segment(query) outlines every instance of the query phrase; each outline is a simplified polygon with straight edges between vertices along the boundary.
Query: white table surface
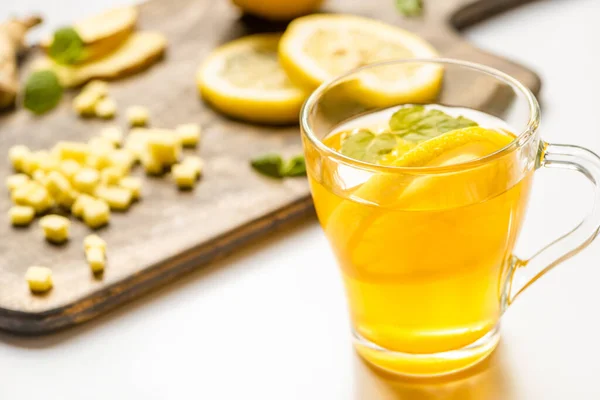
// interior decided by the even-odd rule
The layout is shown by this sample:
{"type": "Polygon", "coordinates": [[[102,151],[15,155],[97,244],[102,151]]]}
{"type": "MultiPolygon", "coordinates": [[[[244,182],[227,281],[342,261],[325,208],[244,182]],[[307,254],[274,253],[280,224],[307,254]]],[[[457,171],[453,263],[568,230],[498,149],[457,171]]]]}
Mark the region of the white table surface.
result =
{"type": "MultiPolygon", "coordinates": [[[[351,349],[343,291],[332,257],[316,221],[311,220],[272,235],[232,257],[80,327],[42,338],[20,338],[0,333],[0,399],[201,399],[415,399],[600,399],[599,367],[600,349],[600,241],[549,274],[525,293],[504,316],[502,345],[488,363],[470,373],[442,381],[424,382],[396,381],[375,374],[356,357],[351,349]]],[[[600,84],[600,0],[547,0],[525,6],[470,29],[466,34],[475,44],[533,67],[543,78],[543,136],[549,141],[575,143],[600,152],[599,102],[600,84]]],[[[590,206],[591,189],[584,179],[570,172],[542,171],[538,174],[526,226],[519,247],[526,255],[575,224],[590,206]]],[[[37,10],[47,17],[46,31],[122,1],[38,0],[1,0],[0,17],[37,10]]]]}

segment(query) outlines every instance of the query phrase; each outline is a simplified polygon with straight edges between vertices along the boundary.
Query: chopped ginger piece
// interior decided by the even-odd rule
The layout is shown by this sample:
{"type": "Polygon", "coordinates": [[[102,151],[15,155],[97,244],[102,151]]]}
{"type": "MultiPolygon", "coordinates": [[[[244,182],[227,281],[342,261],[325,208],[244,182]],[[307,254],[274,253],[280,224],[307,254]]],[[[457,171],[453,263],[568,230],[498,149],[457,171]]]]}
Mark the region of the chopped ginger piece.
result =
{"type": "Polygon", "coordinates": [[[28,196],[33,190],[39,186],[39,183],[33,181],[29,181],[16,188],[11,194],[11,198],[12,202],[18,205],[27,205],[28,201],[28,196]]]}
{"type": "Polygon", "coordinates": [[[69,180],[58,171],[51,171],[47,176],[45,185],[48,191],[53,197],[57,197],[63,193],[66,193],[72,190],[69,180]]]}
{"type": "Polygon", "coordinates": [[[99,98],[103,98],[109,94],[109,86],[107,82],[100,80],[92,80],[83,87],[82,92],[93,94],[99,98]]]}
{"type": "Polygon", "coordinates": [[[149,129],[143,128],[132,128],[130,132],[125,141],[124,148],[132,152],[137,159],[141,159],[142,153],[145,152],[147,139],[149,135],[149,129]]]}
{"type": "Polygon", "coordinates": [[[35,171],[34,171],[32,175],[32,177],[33,181],[34,181],[41,184],[41,185],[46,186],[47,182],[47,173],[39,169],[35,171]]]}
{"type": "Polygon", "coordinates": [[[176,127],[175,132],[182,146],[187,147],[196,147],[200,141],[201,129],[200,125],[192,123],[188,124],[183,124],[176,127]]]}
{"type": "Polygon", "coordinates": [[[117,104],[113,99],[109,98],[102,98],[95,106],[95,115],[101,118],[105,119],[109,119],[114,118],[117,112],[117,104]]]}
{"type": "Polygon", "coordinates": [[[67,179],[72,180],[75,175],[80,171],[82,167],[77,161],[71,159],[67,159],[62,161],[59,167],[59,170],[67,179]]]}
{"type": "Polygon", "coordinates": [[[104,271],[105,265],[105,255],[102,249],[97,247],[91,247],[85,250],[86,259],[93,273],[99,273],[104,271]]]}
{"type": "Polygon", "coordinates": [[[94,201],[95,201],[95,198],[87,194],[83,193],[84,194],[79,194],[76,198],[71,208],[71,213],[75,216],[80,218],[83,217],[83,213],[84,211],[85,205],[94,201]]]}
{"type": "Polygon", "coordinates": [[[141,197],[141,193],[142,183],[140,179],[136,177],[127,176],[121,179],[119,183],[119,186],[128,190],[131,192],[133,200],[137,200],[141,197]]]}
{"type": "Polygon", "coordinates": [[[101,137],[111,142],[115,148],[121,146],[123,139],[123,133],[120,128],[116,126],[111,126],[113,127],[108,127],[102,130],[100,134],[101,137]]]}
{"type": "Polygon", "coordinates": [[[73,160],[81,164],[85,163],[89,151],[89,147],[87,144],[83,143],[64,141],[58,143],[52,148],[52,153],[61,160],[73,160]]]}
{"type": "Polygon", "coordinates": [[[149,112],[147,108],[142,106],[132,106],[127,108],[126,113],[127,119],[131,126],[144,126],[148,124],[149,118],[149,112]]]}
{"type": "Polygon", "coordinates": [[[147,175],[159,175],[163,173],[164,169],[162,163],[150,153],[146,151],[141,154],[140,160],[147,175]]]}
{"type": "Polygon", "coordinates": [[[166,134],[162,132],[156,131],[149,136],[146,144],[148,153],[152,155],[152,157],[164,166],[169,166],[178,162],[181,152],[181,144],[178,140],[177,137],[171,134],[166,134]]]}
{"type": "Polygon", "coordinates": [[[80,116],[90,116],[94,115],[96,106],[100,99],[95,93],[88,92],[82,91],[73,99],[72,106],[73,110],[80,116]]]}
{"type": "Polygon", "coordinates": [[[44,234],[47,240],[53,243],[62,243],[68,240],[69,236],[70,221],[65,217],[58,215],[48,215],[40,218],[40,225],[44,232],[44,234]]]}
{"type": "Polygon", "coordinates": [[[13,167],[16,171],[23,171],[23,160],[31,154],[31,152],[28,147],[21,145],[17,145],[10,148],[8,153],[10,162],[12,163],[13,167]]]}
{"type": "Polygon", "coordinates": [[[57,203],[64,208],[68,210],[72,210],[71,209],[74,204],[76,200],[80,195],[80,193],[74,189],[70,188],[70,189],[66,191],[59,194],[56,198],[57,203]]]}
{"type": "Polygon", "coordinates": [[[31,180],[29,178],[27,175],[23,174],[16,174],[10,176],[6,178],[6,185],[9,190],[11,192],[15,190],[31,180]]]}
{"type": "Polygon", "coordinates": [[[52,276],[52,272],[49,268],[41,266],[31,266],[26,270],[25,278],[32,293],[41,293],[46,292],[51,289],[53,285],[52,276]]]}
{"type": "Polygon", "coordinates": [[[53,201],[46,188],[39,183],[30,181],[15,190],[11,196],[14,203],[18,205],[24,205],[33,207],[37,213],[41,213],[47,210],[53,206],[53,201]]]}
{"type": "Polygon", "coordinates": [[[98,228],[105,225],[109,223],[110,217],[110,209],[107,203],[103,200],[98,199],[93,199],[95,201],[87,202],[83,205],[83,219],[86,225],[93,229],[98,228]]]}
{"type": "Polygon", "coordinates": [[[115,210],[123,211],[128,209],[131,204],[133,199],[132,192],[128,189],[116,186],[99,186],[96,191],[96,196],[100,199],[104,200],[109,205],[110,209],[115,210]]]}
{"type": "Polygon", "coordinates": [[[96,248],[100,249],[104,254],[106,251],[106,243],[102,238],[95,234],[89,234],[91,235],[87,235],[84,239],[84,250],[87,250],[91,248],[96,248]]]}
{"type": "Polygon", "coordinates": [[[119,167],[113,166],[114,167],[109,167],[102,170],[101,175],[101,182],[106,185],[117,185],[124,176],[126,171],[119,167]]]}
{"type": "Polygon", "coordinates": [[[109,154],[110,165],[114,167],[118,167],[122,171],[125,173],[129,173],[136,161],[136,156],[129,150],[124,148],[115,150],[109,154]]]}
{"type": "Polygon", "coordinates": [[[192,167],[188,165],[182,164],[177,164],[172,167],[171,171],[174,180],[177,185],[180,189],[190,189],[194,187],[196,183],[197,175],[196,170],[192,167]]]}
{"type": "Polygon", "coordinates": [[[93,193],[100,180],[100,176],[97,170],[90,168],[85,167],[81,169],[73,178],[73,186],[81,192],[86,193],[93,193]]]}
{"type": "Polygon", "coordinates": [[[204,161],[198,156],[186,156],[183,160],[181,164],[189,166],[195,170],[196,172],[196,178],[199,178],[202,174],[203,173],[204,161]]]}
{"type": "Polygon", "coordinates": [[[8,212],[11,223],[15,226],[25,226],[30,224],[33,220],[35,216],[35,208],[28,206],[18,206],[18,205],[10,208],[8,212]]]}

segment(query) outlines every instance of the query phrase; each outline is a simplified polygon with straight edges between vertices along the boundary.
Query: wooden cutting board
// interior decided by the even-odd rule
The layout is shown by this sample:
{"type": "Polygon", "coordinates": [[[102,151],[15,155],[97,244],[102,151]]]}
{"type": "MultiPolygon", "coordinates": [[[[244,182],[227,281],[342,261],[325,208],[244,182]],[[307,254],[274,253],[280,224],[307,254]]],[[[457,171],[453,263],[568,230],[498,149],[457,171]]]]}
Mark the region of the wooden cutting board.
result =
{"type": "MultiPolygon", "coordinates": [[[[194,192],[179,193],[168,179],[145,179],[144,199],[125,214],[114,213],[110,226],[98,232],[108,243],[108,266],[102,279],[94,278],[87,267],[82,250],[82,238],[90,232],[82,223],[73,220],[71,241],[65,246],[54,246],[46,243],[36,222],[28,229],[14,229],[9,225],[6,215],[10,202],[7,195],[0,198],[0,291],[0,328],[17,333],[40,334],[82,322],[170,281],[184,273],[232,252],[241,245],[285,222],[304,215],[312,209],[306,179],[277,181],[257,175],[250,169],[248,161],[252,156],[269,151],[279,151],[290,156],[301,151],[298,128],[251,125],[225,118],[209,108],[198,98],[194,78],[198,65],[213,48],[230,40],[253,32],[283,30],[283,25],[272,25],[250,18],[240,18],[239,12],[226,0],[152,0],[141,5],[139,28],[162,31],[169,39],[168,53],[164,60],[142,73],[111,85],[111,92],[122,110],[129,105],[141,104],[150,108],[153,127],[173,127],[180,123],[197,122],[203,126],[203,142],[199,153],[207,162],[204,177],[194,192]],[[24,280],[25,269],[32,264],[45,265],[53,269],[55,288],[45,296],[31,296],[24,280]]],[[[477,49],[465,42],[455,31],[524,1],[484,1],[472,3],[464,0],[426,0],[427,8],[424,17],[409,20],[400,16],[395,8],[395,0],[326,0],[323,11],[357,14],[380,19],[417,32],[435,45],[444,56],[480,62],[507,72],[536,92],[540,90],[540,80],[534,73],[517,64],[477,49]]],[[[0,116],[0,181],[11,173],[6,157],[9,146],[23,143],[33,149],[49,148],[58,140],[87,140],[110,122],[78,119],[70,109],[70,93],[58,109],[40,118],[22,110],[8,112],[0,116]]],[[[121,115],[115,122],[125,127],[121,115]]]]}

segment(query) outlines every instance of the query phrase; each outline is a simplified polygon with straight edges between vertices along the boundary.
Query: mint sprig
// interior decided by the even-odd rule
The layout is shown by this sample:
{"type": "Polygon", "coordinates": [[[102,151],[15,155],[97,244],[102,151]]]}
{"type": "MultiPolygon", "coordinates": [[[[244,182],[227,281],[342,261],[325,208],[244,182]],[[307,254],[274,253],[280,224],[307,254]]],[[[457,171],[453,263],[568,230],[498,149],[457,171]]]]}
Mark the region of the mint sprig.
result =
{"type": "Polygon", "coordinates": [[[389,122],[389,126],[393,134],[397,135],[403,139],[408,141],[419,142],[430,139],[452,130],[460,129],[472,126],[477,126],[476,122],[462,116],[457,117],[453,117],[437,109],[427,109],[423,106],[414,106],[404,107],[395,112],[392,116],[389,122]]]}
{"type": "Polygon", "coordinates": [[[269,153],[253,158],[250,163],[252,168],[263,175],[273,178],[280,179],[286,177],[291,177],[306,176],[306,166],[304,156],[300,155],[293,157],[285,163],[283,159],[279,154],[269,153]]]}
{"type": "Polygon", "coordinates": [[[423,9],[423,0],[395,0],[397,9],[403,16],[410,17],[414,17],[422,15],[423,9]]]}
{"type": "Polygon", "coordinates": [[[56,74],[51,70],[41,70],[32,73],[27,79],[24,89],[23,96],[23,106],[36,114],[42,114],[56,107],[62,97],[63,89],[56,74]]]}
{"type": "Polygon", "coordinates": [[[48,51],[49,56],[55,61],[60,64],[73,64],[84,59],[85,51],[85,44],[76,30],[71,27],[65,27],[59,29],[54,33],[53,40],[48,51]]]}
{"type": "Polygon", "coordinates": [[[403,107],[396,111],[390,119],[389,124],[390,131],[377,134],[365,129],[360,130],[347,136],[342,142],[340,150],[342,154],[357,160],[375,163],[394,150],[402,141],[406,141],[418,143],[433,138],[449,131],[477,125],[477,123],[463,116],[453,117],[437,109],[428,109],[420,105],[403,107]]]}

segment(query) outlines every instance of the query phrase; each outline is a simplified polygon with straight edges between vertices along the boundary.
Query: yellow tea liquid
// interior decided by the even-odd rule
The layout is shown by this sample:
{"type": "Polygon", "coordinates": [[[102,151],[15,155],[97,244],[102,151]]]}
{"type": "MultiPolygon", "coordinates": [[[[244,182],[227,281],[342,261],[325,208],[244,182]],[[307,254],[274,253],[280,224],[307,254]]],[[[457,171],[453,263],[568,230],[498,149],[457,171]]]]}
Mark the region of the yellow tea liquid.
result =
{"type": "MultiPolygon", "coordinates": [[[[436,174],[413,174],[368,172],[361,168],[323,161],[317,170],[314,160],[307,156],[311,188],[318,217],[339,261],[345,285],[354,328],[359,337],[387,351],[412,354],[434,354],[460,349],[475,342],[493,329],[499,320],[508,259],[516,241],[524,214],[531,182],[531,169],[521,166],[516,154],[511,154],[466,170],[460,167],[436,174]]],[[[499,147],[489,143],[473,142],[460,145],[434,157],[423,166],[449,166],[477,159],[495,152],[499,147]]],[[[336,128],[323,142],[338,151],[344,136],[356,128],[368,128],[375,132],[385,128],[397,107],[357,118],[336,128]]],[[[360,353],[377,364],[406,373],[434,373],[445,368],[435,363],[419,364],[418,360],[387,357],[387,353],[356,345],[360,353]]],[[[432,106],[452,115],[462,115],[476,122],[482,127],[496,130],[508,136],[506,143],[515,137],[501,120],[474,110],[432,106]]],[[[442,360],[451,363],[470,363],[468,357],[463,360],[442,360]]]]}

